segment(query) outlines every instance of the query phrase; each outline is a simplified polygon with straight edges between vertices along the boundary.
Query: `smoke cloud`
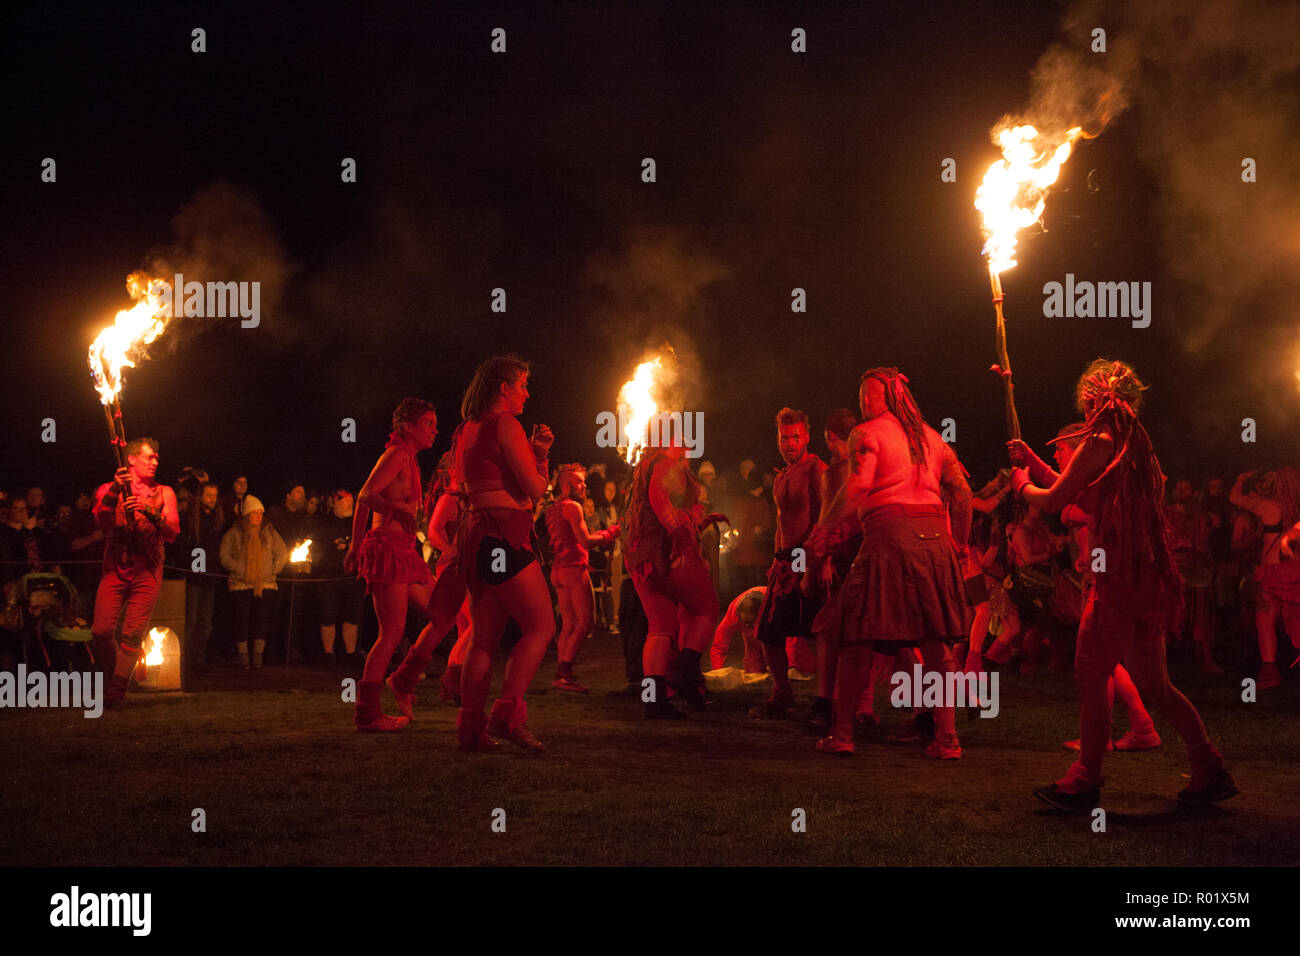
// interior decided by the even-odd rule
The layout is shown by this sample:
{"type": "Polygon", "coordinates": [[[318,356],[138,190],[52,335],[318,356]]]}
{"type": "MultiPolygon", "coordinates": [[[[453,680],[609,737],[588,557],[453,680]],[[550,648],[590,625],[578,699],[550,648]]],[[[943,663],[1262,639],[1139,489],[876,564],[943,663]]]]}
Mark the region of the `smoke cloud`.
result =
{"type": "MultiPolygon", "coordinates": [[[[150,272],[171,282],[174,274],[181,273],[187,281],[260,282],[261,326],[267,336],[280,340],[298,336],[300,325],[280,310],[292,269],[271,220],[251,191],[221,179],[201,188],[173,219],[175,238],[171,245],[154,251],[148,258],[150,272]]],[[[158,344],[176,347],[184,337],[178,334],[196,319],[174,320],[158,344]]]]}
{"type": "Polygon", "coordinates": [[[677,227],[642,227],[628,229],[618,250],[599,253],[589,260],[583,274],[594,339],[602,343],[601,353],[610,355],[616,373],[627,379],[636,365],[671,347],[676,360],[665,363],[663,401],[672,408],[689,409],[702,398],[701,364],[695,334],[707,334],[715,325],[716,312],[709,291],[729,276],[728,266],[677,227]]]}

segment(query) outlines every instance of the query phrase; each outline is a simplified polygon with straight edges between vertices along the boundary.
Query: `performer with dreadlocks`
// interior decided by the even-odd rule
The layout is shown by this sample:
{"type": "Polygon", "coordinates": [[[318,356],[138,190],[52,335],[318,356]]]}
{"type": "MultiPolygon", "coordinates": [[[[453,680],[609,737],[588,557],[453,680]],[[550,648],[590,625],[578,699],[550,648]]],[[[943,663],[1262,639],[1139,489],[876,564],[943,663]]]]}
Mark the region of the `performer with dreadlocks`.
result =
{"type": "Polygon", "coordinates": [[[357,498],[351,543],[344,560],[345,571],[358,570],[372,596],[380,633],[366,658],[355,710],[355,725],[359,732],[383,732],[400,730],[409,724],[409,703],[402,717],[384,715],[381,700],[384,676],[405,629],[408,602],[414,600],[422,609],[428,606],[434,579],[420,554],[416,534],[416,517],[421,504],[421,479],[416,453],[432,447],[437,434],[437,418],[432,405],[420,398],[404,398],[394,412],[389,440],[357,498]],[[364,530],[373,513],[371,528],[364,530]]]}
{"type": "Polygon", "coordinates": [[[461,748],[468,751],[494,748],[493,736],[508,739],[526,749],[538,751],[546,749],[527,727],[524,695],[555,632],[550,594],[532,543],[534,502],[546,492],[550,475],[548,457],[554,438],[547,425],[535,425],[529,438],[518,421],[529,395],[527,381],[531,368],[525,359],[513,354],[489,358],[481,363],[465,393],[461,409],[463,420],[454,443],[454,471],[467,494],[469,509],[457,537],[456,567],[467,576],[474,633],[465,659],[457,731],[461,748]],[[483,711],[490,688],[493,658],[510,617],[519,625],[522,636],[509,654],[500,698],[494,703],[490,720],[483,711]]]}
{"type": "Polygon", "coordinates": [[[1191,782],[1177,797],[1185,804],[1202,804],[1226,799],[1239,792],[1193,705],[1169,681],[1165,656],[1165,634],[1179,620],[1181,581],[1164,522],[1162,505],[1165,476],[1137,412],[1144,386],[1131,366],[1121,361],[1097,359],[1088,366],[1076,387],[1076,403],[1086,420],[1076,434],[1084,439],[1059,477],[1021,441],[1007,443],[1014,464],[1028,464],[1012,471],[1012,493],[1045,512],[1056,513],[1072,502],[1088,517],[1088,544],[1105,558],[1105,571],[1098,569],[1090,583],[1078,635],[1075,672],[1080,687],[1081,755],[1062,779],[1034,791],[1036,797],[1064,812],[1084,813],[1099,805],[1103,756],[1110,741],[1111,712],[1107,685],[1122,659],[1145,700],[1161,708],[1187,745],[1192,768],[1191,782]]]}
{"type": "MultiPolygon", "coordinates": [[[[1107,682],[1107,699],[1113,711],[1114,701],[1118,696],[1129,716],[1130,730],[1112,744],[1108,738],[1106,750],[1132,751],[1159,748],[1162,741],[1131,677],[1122,664],[1117,664],[1107,682]]],[[[1088,536],[1089,517],[1076,504],[1068,504],[1061,510],[1060,517],[1073,539],[1076,555],[1074,568],[1085,591],[1092,576],[1093,558],[1088,536]]],[[[1069,464],[1082,441],[1084,423],[1076,422],[1062,427],[1051,444],[1055,445],[1054,456],[1058,469],[1063,472],[1069,464]]],[[[1081,740],[1077,738],[1064,743],[1065,748],[1077,751],[1081,749],[1081,740]]],[[[1048,477],[1053,483],[1060,475],[1054,472],[1048,477]]]]}
{"type": "MultiPolygon", "coordinates": [[[[971,522],[971,495],[964,470],[950,446],[924,421],[901,373],[895,368],[874,368],[863,374],[859,395],[864,422],[850,434],[851,477],[809,539],[810,573],[816,566],[827,583],[834,576],[828,557],[830,535],[851,511],[857,511],[863,536],[861,546],[840,592],[839,608],[842,643],[836,682],[835,718],[830,736],[818,742],[818,751],[833,754],[853,754],[854,717],[873,650],[892,655],[903,647],[919,647],[925,667],[945,675],[955,667],[951,646],[968,638],[971,619],[960,560],[965,557],[971,522]]],[[[952,699],[935,709],[936,735],[925,754],[942,759],[961,758],[952,699]]],[[[812,573],[805,577],[804,588],[812,589],[812,573]]]]}
{"type": "Polygon", "coordinates": [[[562,623],[558,643],[558,663],[553,688],[586,694],[587,688],[575,679],[573,669],[579,651],[592,630],[594,619],[594,594],[588,566],[588,552],[590,548],[612,547],[620,532],[617,525],[593,535],[588,532],[584,519],[582,502],[586,499],[586,470],[577,463],[560,466],[555,485],[556,500],[546,509],[545,520],[554,553],[550,580],[556,590],[562,623]]]}
{"type": "MultiPolygon", "coordinates": [[[[649,700],[643,696],[645,718],[684,718],[667,699],[668,675],[674,673],[674,688],[683,699],[696,708],[704,705],[700,660],[710,644],[718,618],[718,598],[699,544],[703,529],[726,518],[719,514],[704,515],[700,484],[686,465],[681,433],[673,433],[662,447],[650,448],[634,469],[626,515],[625,566],[650,622],[642,658],[643,672],[654,684],[649,700]],[[680,650],[673,668],[674,637],[680,650]]],[[[671,421],[665,412],[659,423],[671,421]]]]}
{"type": "MultiPolygon", "coordinates": [[[[1239,475],[1230,494],[1230,503],[1259,517],[1262,525],[1261,560],[1255,571],[1257,590],[1256,626],[1261,665],[1258,680],[1259,689],[1267,689],[1281,685],[1281,674],[1277,665],[1277,625],[1279,616],[1295,650],[1300,652],[1300,561],[1286,559],[1284,533],[1300,520],[1300,473],[1294,468],[1286,467],[1262,476],[1255,490],[1249,493],[1244,490],[1247,479],[1258,476],[1253,473],[1239,475]]],[[[1296,667],[1300,662],[1299,654],[1291,666],[1296,667]]]]}
{"type": "Polygon", "coordinates": [[[758,636],[773,683],[772,697],[749,712],[756,717],[784,716],[790,712],[794,698],[788,673],[789,651],[797,650],[797,641],[812,637],[812,627],[820,602],[806,597],[800,591],[800,576],[806,568],[806,554],[798,561],[796,551],[802,551],[805,539],[820,516],[822,479],[826,466],[816,455],[808,452],[810,437],[806,413],[784,406],[776,417],[778,447],[787,466],[776,475],[773,489],[777,515],[776,552],[768,572],[764,603],[759,617],[758,636]]]}

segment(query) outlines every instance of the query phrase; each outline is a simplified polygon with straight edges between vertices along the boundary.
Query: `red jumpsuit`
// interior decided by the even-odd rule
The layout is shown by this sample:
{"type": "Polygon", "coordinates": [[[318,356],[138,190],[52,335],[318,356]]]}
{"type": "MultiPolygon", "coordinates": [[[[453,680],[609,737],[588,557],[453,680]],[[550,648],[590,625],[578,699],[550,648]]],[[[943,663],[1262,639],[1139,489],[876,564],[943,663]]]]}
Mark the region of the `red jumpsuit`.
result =
{"type": "MultiPolygon", "coordinates": [[[[115,507],[106,506],[104,499],[112,483],[105,483],[96,491],[94,513],[97,525],[107,532],[102,575],[96,596],[92,632],[95,657],[107,678],[115,672],[119,639],[122,653],[136,659],[142,654],[144,636],[160,591],[163,574],[164,546],[176,536],[152,525],[145,531],[140,530],[138,522],[127,522],[124,503],[126,494],[119,495],[115,507]]],[[[159,514],[164,512],[166,485],[134,483],[133,490],[143,506],[159,514]]],[[[116,689],[124,695],[125,686],[116,689]]]]}

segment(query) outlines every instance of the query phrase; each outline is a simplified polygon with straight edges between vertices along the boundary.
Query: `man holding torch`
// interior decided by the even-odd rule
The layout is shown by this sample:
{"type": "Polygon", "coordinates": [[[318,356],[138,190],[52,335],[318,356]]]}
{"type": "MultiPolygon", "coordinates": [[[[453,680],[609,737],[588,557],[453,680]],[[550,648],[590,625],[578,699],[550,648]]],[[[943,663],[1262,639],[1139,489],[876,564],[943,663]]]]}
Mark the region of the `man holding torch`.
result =
{"type": "Polygon", "coordinates": [[[162,583],[164,547],[179,535],[180,525],[176,498],[173,489],[154,480],[159,460],[157,440],[139,437],[126,444],[126,465],[118,469],[113,482],[102,485],[96,492],[94,514],[97,527],[106,533],[102,578],[96,596],[92,629],[94,656],[108,679],[105,707],[123,704],[132,672],[143,650],[142,643],[162,583]]]}

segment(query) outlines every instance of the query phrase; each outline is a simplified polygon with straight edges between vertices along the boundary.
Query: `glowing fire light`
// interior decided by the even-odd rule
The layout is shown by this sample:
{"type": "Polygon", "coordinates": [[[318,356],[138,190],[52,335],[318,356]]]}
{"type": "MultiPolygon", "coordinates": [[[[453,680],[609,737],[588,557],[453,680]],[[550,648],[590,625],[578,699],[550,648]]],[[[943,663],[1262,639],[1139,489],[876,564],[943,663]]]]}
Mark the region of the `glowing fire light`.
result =
{"type": "Polygon", "coordinates": [[[306,539],[292,550],[290,557],[290,561],[295,564],[304,562],[308,560],[310,547],[312,543],[312,539],[306,539]]]}
{"type": "Polygon", "coordinates": [[[1075,127],[1055,137],[1043,135],[1032,125],[1007,126],[996,132],[995,139],[1002,149],[1003,158],[990,166],[976,194],[975,205],[983,217],[983,230],[987,240],[982,252],[988,258],[990,274],[995,275],[1016,265],[1015,257],[1017,234],[1021,229],[1040,221],[1045,208],[1047,191],[1056,182],[1061,168],[1070,155],[1074,144],[1083,132],[1082,127],[1075,127]]]}
{"type": "Polygon", "coordinates": [[[644,454],[647,437],[647,429],[652,417],[658,412],[659,406],[652,393],[658,383],[658,374],[663,368],[663,357],[659,356],[638,366],[633,378],[623,385],[618,396],[618,405],[627,409],[626,439],[629,445],[622,450],[626,461],[634,466],[644,454]]]}
{"type": "Polygon", "coordinates": [[[145,665],[152,667],[162,665],[164,659],[163,650],[163,644],[166,634],[166,629],[158,628],[151,628],[150,633],[151,646],[145,658],[145,665]]]}
{"type": "Polygon", "coordinates": [[[95,387],[103,405],[110,405],[119,398],[122,386],[122,373],[125,368],[135,367],[134,359],[144,358],[144,349],[161,335],[171,317],[172,300],[170,284],[164,280],[151,278],[144,273],[136,272],[128,277],[127,288],[136,305],[118,312],[113,323],[102,330],[89,348],[89,364],[95,387]]]}

